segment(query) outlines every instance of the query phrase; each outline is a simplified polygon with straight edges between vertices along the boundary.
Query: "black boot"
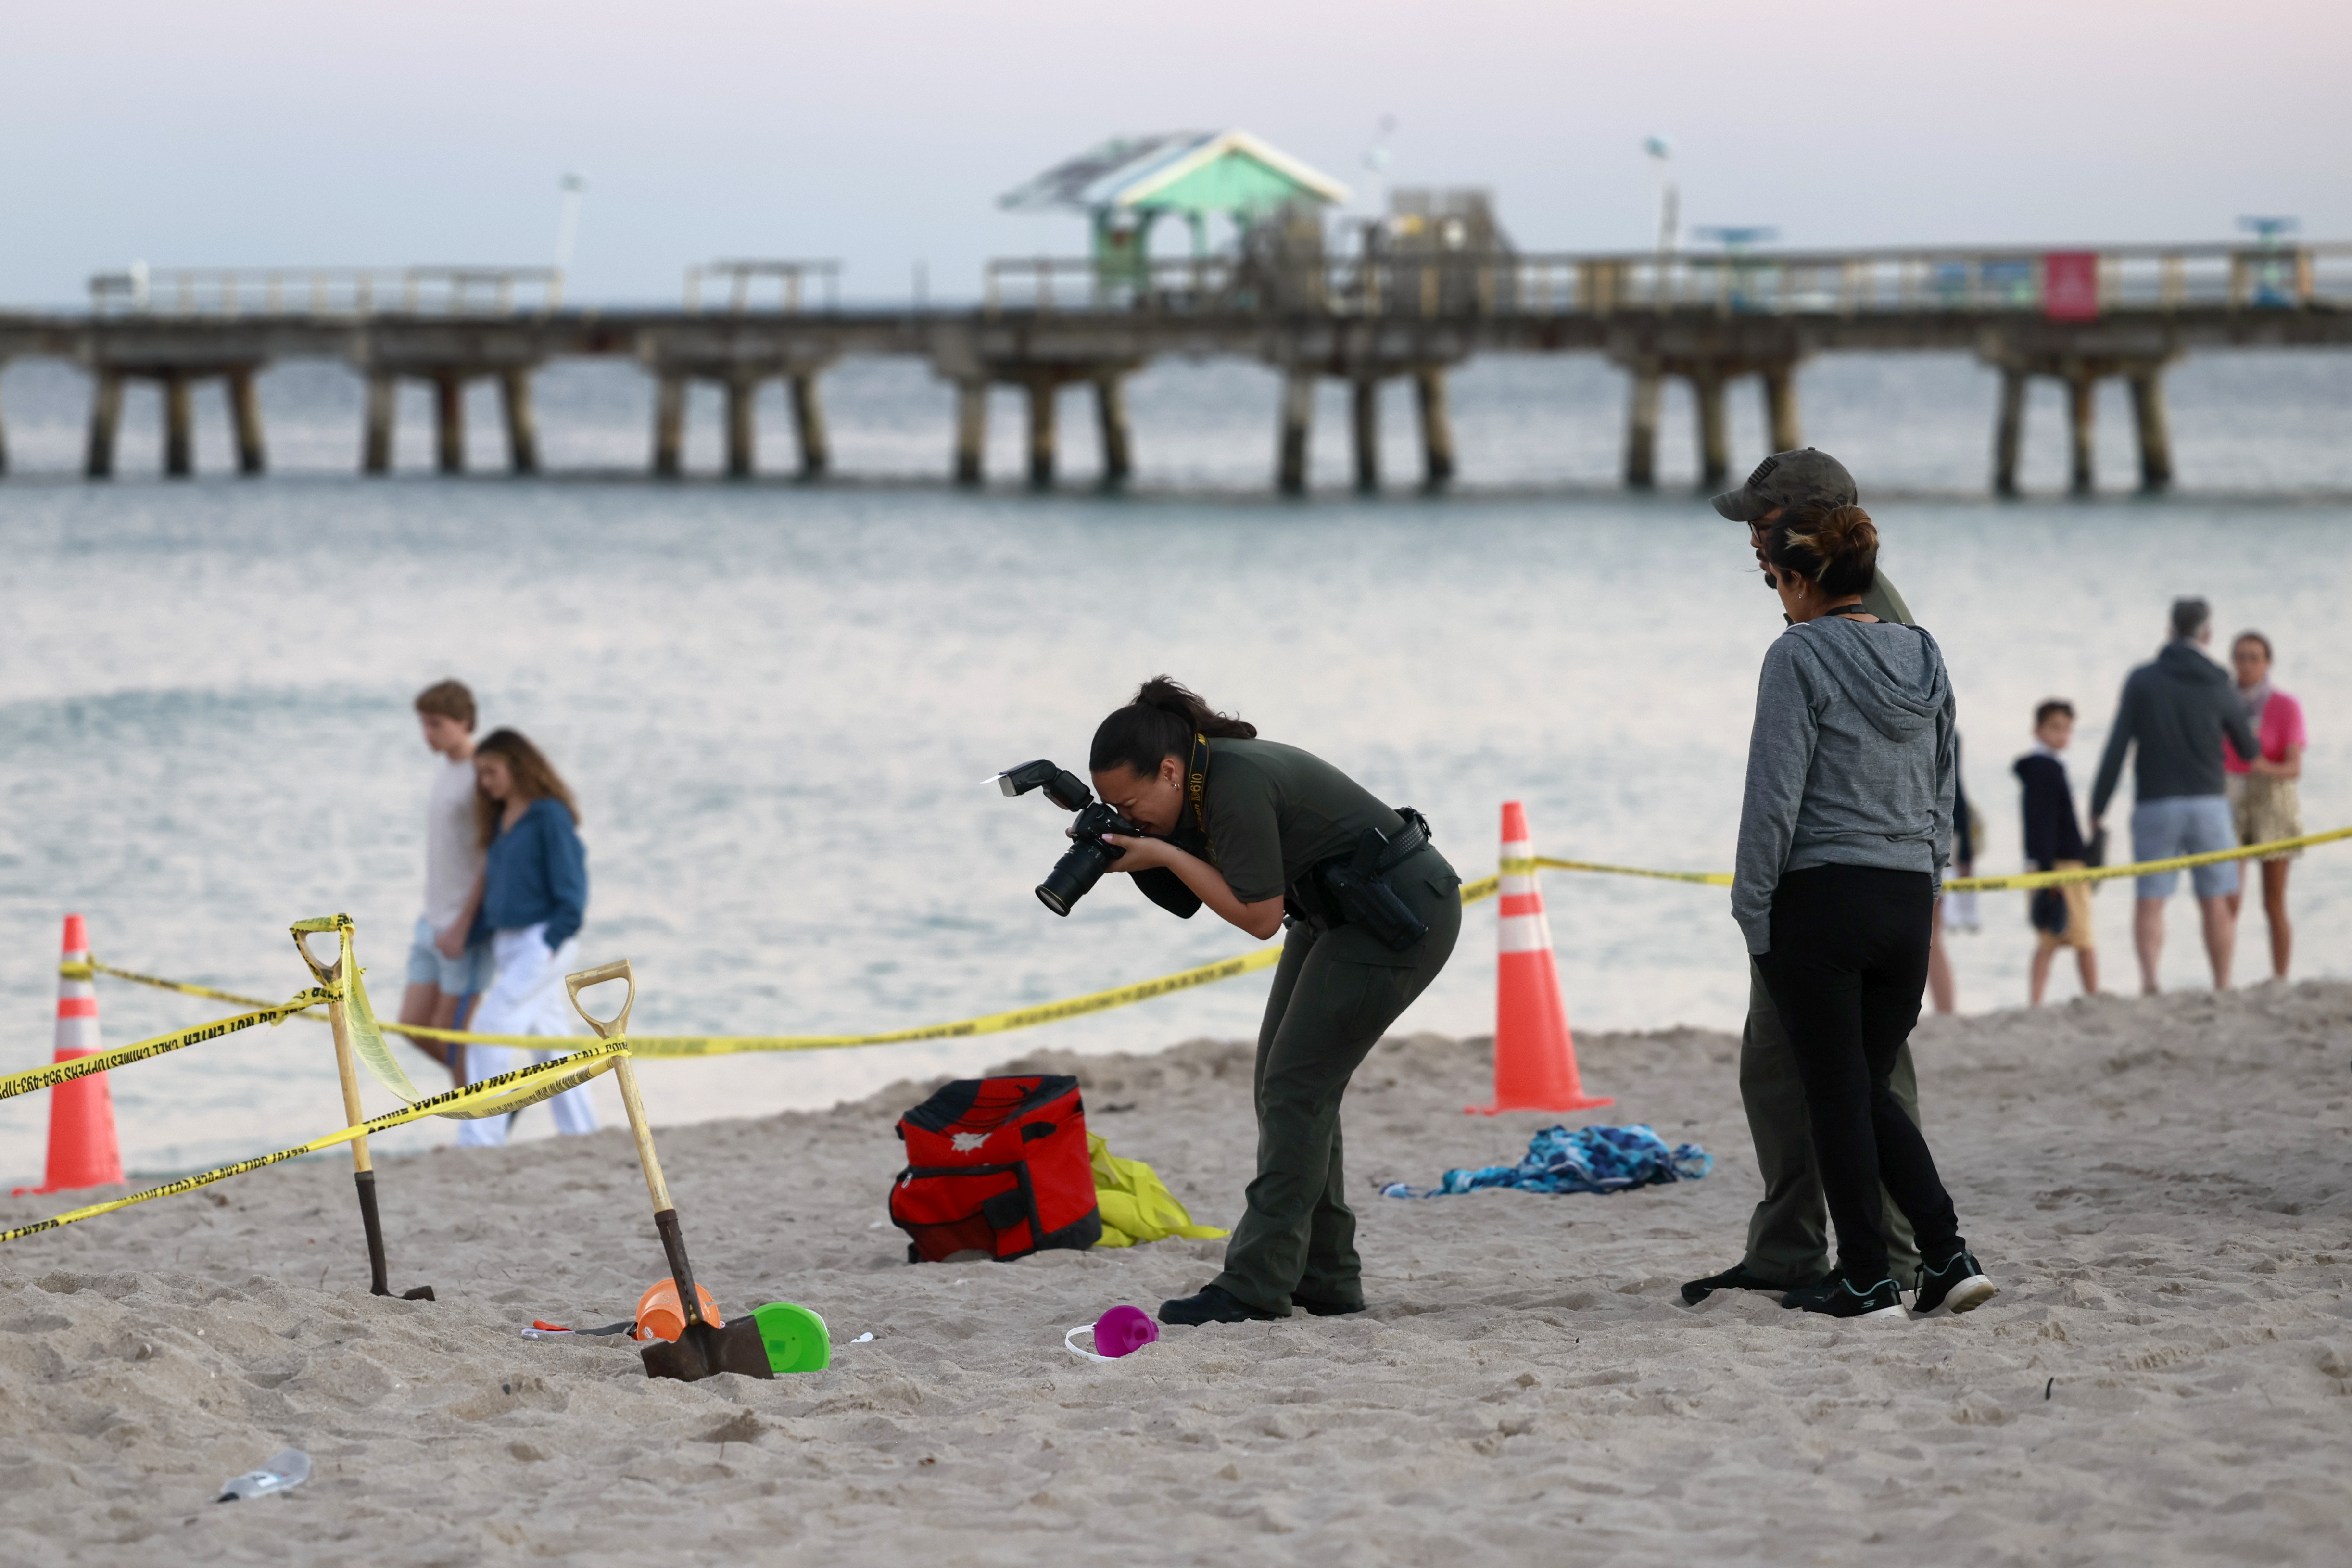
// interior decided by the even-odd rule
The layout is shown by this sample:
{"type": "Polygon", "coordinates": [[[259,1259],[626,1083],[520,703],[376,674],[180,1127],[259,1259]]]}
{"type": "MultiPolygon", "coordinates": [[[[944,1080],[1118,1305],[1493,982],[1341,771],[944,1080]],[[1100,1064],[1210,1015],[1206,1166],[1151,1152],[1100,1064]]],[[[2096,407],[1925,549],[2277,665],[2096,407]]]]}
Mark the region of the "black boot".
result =
{"type": "Polygon", "coordinates": [[[1172,1325],[1199,1325],[1213,1322],[1232,1323],[1274,1321],[1281,1315],[1251,1306],[1213,1283],[1192,1297],[1164,1300],[1157,1314],[1160,1321],[1172,1325]]]}
{"type": "Polygon", "coordinates": [[[1293,1293],[1292,1307],[1317,1317],[1328,1317],[1359,1313],[1366,1310],[1361,1300],[1351,1304],[1336,1301],[1314,1300],[1293,1293]]]}

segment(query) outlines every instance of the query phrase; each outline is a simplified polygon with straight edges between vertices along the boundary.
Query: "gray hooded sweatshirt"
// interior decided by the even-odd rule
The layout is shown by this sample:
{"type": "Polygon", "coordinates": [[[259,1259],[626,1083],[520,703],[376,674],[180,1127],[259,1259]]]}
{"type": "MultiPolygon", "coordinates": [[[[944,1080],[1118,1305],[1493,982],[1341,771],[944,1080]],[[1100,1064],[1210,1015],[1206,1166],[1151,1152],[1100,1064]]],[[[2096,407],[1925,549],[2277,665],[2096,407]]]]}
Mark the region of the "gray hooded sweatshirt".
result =
{"type": "Polygon", "coordinates": [[[1770,908],[1780,879],[1788,871],[1832,864],[1916,870],[1936,876],[1950,856],[1956,762],[1955,701],[1939,647],[1921,627],[1832,616],[1789,627],[1767,652],[1760,678],[1744,796],[1731,906],[1752,954],[1770,951],[1770,908]]]}

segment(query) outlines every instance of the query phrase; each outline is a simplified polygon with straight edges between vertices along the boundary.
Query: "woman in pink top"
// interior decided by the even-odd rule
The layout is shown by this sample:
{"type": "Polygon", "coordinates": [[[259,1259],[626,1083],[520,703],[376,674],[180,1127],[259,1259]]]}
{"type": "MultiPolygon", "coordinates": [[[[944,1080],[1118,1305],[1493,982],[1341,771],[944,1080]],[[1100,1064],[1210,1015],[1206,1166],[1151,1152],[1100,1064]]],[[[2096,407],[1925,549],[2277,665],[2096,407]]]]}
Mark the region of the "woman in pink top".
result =
{"type": "MultiPolygon", "coordinates": [[[[2241,844],[2251,845],[2303,836],[2296,786],[2307,737],[2301,706],[2294,697],[2273,689],[2269,679],[2273,658],[2272,645],[2263,634],[2250,629],[2234,639],[2231,654],[2238,696],[2261,742],[2261,755],[2252,763],[2242,762],[2226,743],[2222,747],[2226,785],[2241,844]]],[[[2274,978],[2286,979],[2293,940],[2285,900],[2290,861],[2302,852],[2296,849],[2262,859],[2262,877],[2274,978]]],[[[2232,917],[2237,915],[2244,885],[2242,862],[2241,891],[2229,896],[2232,917]]]]}

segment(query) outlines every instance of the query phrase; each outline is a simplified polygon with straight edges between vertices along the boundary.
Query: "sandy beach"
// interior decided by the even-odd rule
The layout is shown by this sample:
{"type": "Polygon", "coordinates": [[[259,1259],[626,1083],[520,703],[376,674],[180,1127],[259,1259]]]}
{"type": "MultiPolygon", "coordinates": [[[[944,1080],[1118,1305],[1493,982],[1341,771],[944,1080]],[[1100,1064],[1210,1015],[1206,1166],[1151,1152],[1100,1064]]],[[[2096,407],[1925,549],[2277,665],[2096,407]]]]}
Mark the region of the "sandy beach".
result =
{"type": "MultiPolygon", "coordinates": [[[[1116,1365],[1077,1362],[1061,1333],[1119,1301],[1152,1306],[1208,1279],[1222,1243],[1184,1241],[992,1264],[909,1265],[882,1205],[900,1158],[890,1123],[929,1087],[908,1084],[835,1110],[672,1129],[662,1148],[698,1269],[725,1309],[796,1300],[829,1319],[834,1367],[793,1379],[653,1383],[619,1342],[525,1342],[524,1324],[623,1318],[662,1268],[625,1134],[400,1158],[381,1173],[395,1289],[431,1282],[435,1304],[369,1298],[347,1162],[286,1166],[0,1248],[1,1556],[13,1563],[357,1561],[418,1565],[500,1561],[1214,1563],[1545,1562],[2319,1563],[2341,1561],[2352,1508],[2352,1247],[2344,1152],[2352,1120],[2352,984],[2317,983],[1929,1021],[1916,1037],[1926,1119],[1969,1234],[2003,1287],[1995,1302],[1963,1319],[1835,1325],[1747,1294],[1682,1308],[1676,1284],[1734,1261],[1757,1188],[1727,1034],[1685,1030],[1581,1039],[1587,1084],[1620,1101],[1582,1120],[1645,1122],[1716,1154],[1707,1180],[1602,1198],[1494,1193],[1412,1202],[1379,1197],[1374,1184],[1513,1159],[1545,1117],[1465,1118],[1489,1069],[1486,1041],[1387,1040],[1356,1079],[1347,1121],[1372,1308],[1361,1317],[1179,1331],[1116,1365]],[[313,1455],[313,1479],[284,1497],[216,1507],[217,1484],[289,1445],[313,1455]]],[[[1199,1040],[1149,1058],[1034,1051],[1015,1066],[1076,1072],[1116,1152],[1150,1161],[1203,1222],[1230,1223],[1248,1169],[1247,1047],[1199,1040]]],[[[19,1198],[0,1206],[13,1225],[63,1205],[19,1198]]],[[[646,1069],[649,1100],[670,1075],[718,1069],[691,1062],[646,1069]]]]}

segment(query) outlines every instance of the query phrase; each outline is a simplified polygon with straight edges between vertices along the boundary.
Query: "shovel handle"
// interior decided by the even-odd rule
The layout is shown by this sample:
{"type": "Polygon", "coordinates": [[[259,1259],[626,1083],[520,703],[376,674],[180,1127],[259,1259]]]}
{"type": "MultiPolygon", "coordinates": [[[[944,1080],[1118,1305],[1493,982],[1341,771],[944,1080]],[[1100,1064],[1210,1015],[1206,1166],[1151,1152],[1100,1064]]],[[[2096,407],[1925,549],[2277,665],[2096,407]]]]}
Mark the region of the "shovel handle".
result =
{"type": "Polygon", "coordinates": [[[341,964],[340,952],[334,963],[322,965],[308,948],[306,940],[308,935],[354,929],[354,923],[346,913],[298,921],[290,928],[294,943],[304,961],[322,985],[331,985],[341,964]]]}
{"type": "MultiPolygon", "coordinates": [[[[706,1326],[677,1214],[662,1174],[630,1059],[625,1053],[614,1059],[614,1068],[655,1211],[654,1219],[677,1292],[687,1331],[706,1326]]],[[[631,961],[624,959],[566,975],[565,983],[571,1005],[601,1040],[625,1039],[635,996],[635,982],[631,961]],[[614,1018],[598,1020],[580,1003],[580,991],[615,979],[626,982],[627,993],[614,1018]]]]}
{"type": "Polygon", "coordinates": [[[566,975],[565,983],[569,998],[575,1011],[601,1039],[609,1040],[625,1036],[635,996],[635,982],[630,960],[624,959],[566,975]],[[598,1020],[581,1005],[579,994],[582,990],[615,979],[626,982],[627,993],[616,1016],[609,1021],[598,1020]]]}
{"type": "MultiPolygon", "coordinates": [[[[322,986],[333,989],[344,971],[349,932],[356,928],[347,913],[297,921],[290,929],[297,950],[322,986]],[[307,946],[307,936],[331,931],[339,934],[339,950],[334,963],[323,965],[307,946]]],[[[347,1123],[355,1126],[363,1120],[345,996],[340,993],[330,998],[326,1007],[331,1024],[347,1123]]],[[[350,1140],[355,1174],[372,1181],[372,1159],[364,1134],[350,1140]]]]}

